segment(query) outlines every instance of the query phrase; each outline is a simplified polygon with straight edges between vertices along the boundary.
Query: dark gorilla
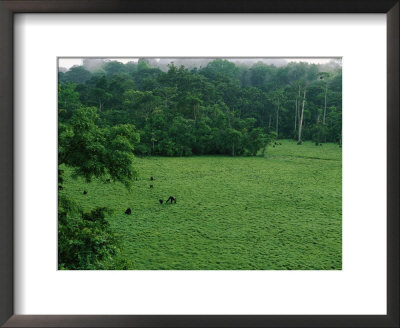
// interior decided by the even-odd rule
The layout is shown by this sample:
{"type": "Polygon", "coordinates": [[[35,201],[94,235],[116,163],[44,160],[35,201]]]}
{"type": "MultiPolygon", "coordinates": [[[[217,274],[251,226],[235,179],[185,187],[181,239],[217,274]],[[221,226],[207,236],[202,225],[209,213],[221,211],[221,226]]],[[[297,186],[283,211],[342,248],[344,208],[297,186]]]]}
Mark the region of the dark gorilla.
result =
{"type": "Polygon", "coordinates": [[[126,214],[130,215],[131,213],[131,209],[129,208],[125,211],[125,215],[126,214]]]}
{"type": "Polygon", "coordinates": [[[151,176],[150,179],[152,182],[154,180],[153,176],[151,176]]]}
{"type": "Polygon", "coordinates": [[[86,195],[87,193],[86,189],[85,191],[84,189],[83,194],[86,195]]]}
{"type": "Polygon", "coordinates": [[[161,199],[159,199],[160,204],[163,204],[163,200],[161,199]]]}
{"type": "Polygon", "coordinates": [[[172,202],[176,203],[176,197],[170,196],[166,202],[166,204],[169,200],[172,205],[172,202]]]}

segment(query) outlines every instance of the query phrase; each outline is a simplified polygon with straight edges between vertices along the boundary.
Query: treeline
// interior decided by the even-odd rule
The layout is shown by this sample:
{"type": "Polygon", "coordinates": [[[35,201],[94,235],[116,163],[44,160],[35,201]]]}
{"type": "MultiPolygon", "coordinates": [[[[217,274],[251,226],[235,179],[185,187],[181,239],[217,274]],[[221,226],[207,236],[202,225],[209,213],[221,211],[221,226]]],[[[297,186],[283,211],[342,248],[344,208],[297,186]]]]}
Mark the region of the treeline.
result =
{"type": "Polygon", "coordinates": [[[217,59],[210,62],[204,67],[187,69],[183,66],[168,65],[168,71],[163,71],[145,59],[125,64],[115,61],[105,62],[94,71],[89,71],[83,66],[75,66],[65,72],[59,72],[59,92],[58,96],[59,120],[61,124],[69,124],[76,110],[88,107],[96,107],[99,119],[96,123],[101,129],[128,124],[134,126],[140,140],[133,151],[139,155],[182,156],[207,154],[254,155],[261,151],[275,138],[289,138],[297,140],[300,145],[303,140],[312,140],[319,144],[323,142],[336,142],[341,144],[342,106],[342,74],[340,66],[328,72],[322,72],[321,66],[304,63],[290,63],[286,66],[278,67],[259,62],[251,66],[238,65],[227,60],[217,59]]]}

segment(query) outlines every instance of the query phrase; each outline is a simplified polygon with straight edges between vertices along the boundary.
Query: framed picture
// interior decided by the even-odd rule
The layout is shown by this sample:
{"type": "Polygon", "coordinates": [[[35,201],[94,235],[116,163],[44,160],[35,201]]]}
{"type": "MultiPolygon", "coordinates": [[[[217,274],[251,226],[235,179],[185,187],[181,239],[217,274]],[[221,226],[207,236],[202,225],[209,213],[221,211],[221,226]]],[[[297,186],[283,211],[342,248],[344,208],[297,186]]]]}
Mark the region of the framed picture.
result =
{"type": "Polygon", "coordinates": [[[0,321],[5,327],[72,326],[240,326],[295,327],[354,326],[399,327],[398,294],[399,98],[398,93],[399,1],[351,1],[277,2],[184,3],[180,1],[93,1],[84,3],[65,1],[5,1],[0,1],[1,127],[0,192],[1,196],[0,321]]]}

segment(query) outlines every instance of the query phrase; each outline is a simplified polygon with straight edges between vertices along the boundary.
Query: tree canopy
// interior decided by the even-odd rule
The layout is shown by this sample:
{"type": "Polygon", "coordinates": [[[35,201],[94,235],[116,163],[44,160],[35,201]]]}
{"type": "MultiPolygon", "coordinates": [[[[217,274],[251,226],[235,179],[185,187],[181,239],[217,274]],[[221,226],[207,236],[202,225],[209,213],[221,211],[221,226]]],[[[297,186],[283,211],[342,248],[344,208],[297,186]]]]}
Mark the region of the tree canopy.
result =
{"type": "MultiPolygon", "coordinates": [[[[341,142],[342,81],[340,67],[326,72],[318,65],[303,63],[292,63],[278,67],[259,62],[251,66],[240,65],[224,59],[217,59],[209,62],[203,67],[188,68],[170,63],[166,71],[159,68],[153,60],[141,59],[136,63],[132,62],[125,64],[115,61],[109,61],[91,71],[82,66],[73,67],[68,72],[59,72],[59,108],[60,122],[68,124],[84,107],[88,116],[96,115],[95,119],[107,135],[116,126],[130,125],[135,127],[134,154],[141,155],[181,156],[210,154],[243,155],[254,155],[265,147],[274,137],[301,140],[312,140],[316,142],[341,142]]],[[[106,142],[91,128],[85,134],[97,134],[92,136],[99,145],[106,142]]],[[[125,126],[125,137],[129,134],[125,126]]]]}

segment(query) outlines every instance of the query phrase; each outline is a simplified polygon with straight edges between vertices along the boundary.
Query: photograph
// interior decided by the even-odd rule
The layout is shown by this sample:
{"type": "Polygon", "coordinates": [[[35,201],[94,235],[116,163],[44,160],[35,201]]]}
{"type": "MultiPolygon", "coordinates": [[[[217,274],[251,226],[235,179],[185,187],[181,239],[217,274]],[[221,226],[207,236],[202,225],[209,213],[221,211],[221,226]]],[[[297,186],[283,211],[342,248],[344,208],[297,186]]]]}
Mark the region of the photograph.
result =
{"type": "Polygon", "coordinates": [[[399,92],[399,0],[311,1],[294,0],[242,1],[140,1],[0,0],[0,175],[0,227],[0,327],[195,327],[399,327],[399,92]]]}
{"type": "Polygon", "coordinates": [[[57,57],[58,86],[58,187],[58,255],[58,270],[342,270],[342,57],[311,57],[297,58],[259,57],[57,57]]]}

